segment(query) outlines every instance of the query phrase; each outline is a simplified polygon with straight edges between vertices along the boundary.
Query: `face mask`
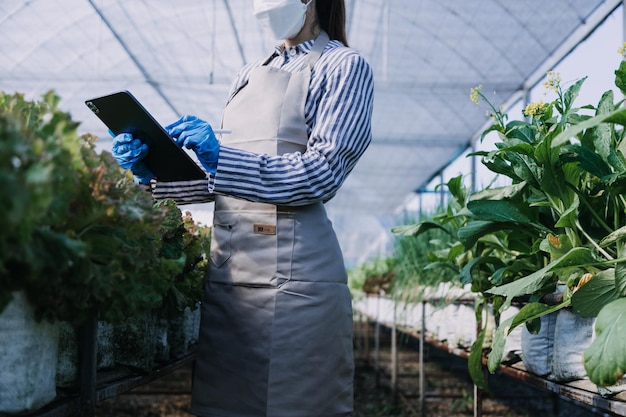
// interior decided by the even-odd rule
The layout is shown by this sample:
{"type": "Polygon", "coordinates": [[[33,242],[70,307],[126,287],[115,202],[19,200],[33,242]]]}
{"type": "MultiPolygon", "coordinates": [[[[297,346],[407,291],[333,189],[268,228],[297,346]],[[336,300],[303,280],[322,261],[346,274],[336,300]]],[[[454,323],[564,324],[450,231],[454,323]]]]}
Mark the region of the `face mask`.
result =
{"type": "Polygon", "coordinates": [[[253,4],[254,14],[261,24],[269,30],[276,39],[289,39],[295,37],[303,27],[306,15],[307,8],[312,0],[310,0],[305,4],[298,0],[254,0],[253,4]]]}

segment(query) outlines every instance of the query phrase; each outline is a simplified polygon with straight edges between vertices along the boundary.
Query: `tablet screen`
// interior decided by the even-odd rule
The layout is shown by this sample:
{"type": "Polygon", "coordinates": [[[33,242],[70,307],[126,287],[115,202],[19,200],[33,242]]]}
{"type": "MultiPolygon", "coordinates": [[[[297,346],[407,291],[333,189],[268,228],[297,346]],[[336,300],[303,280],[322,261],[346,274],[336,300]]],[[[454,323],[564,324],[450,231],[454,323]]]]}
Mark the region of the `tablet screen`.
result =
{"type": "Polygon", "coordinates": [[[148,145],[149,150],[144,162],[149,170],[153,173],[158,181],[177,181],[196,180],[205,178],[206,174],[191,157],[172,140],[164,129],[136,99],[128,90],[105,96],[86,100],[85,103],[96,116],[106,125],[113,135],[117,135],[121,133],[129,133],[148,145]]]}

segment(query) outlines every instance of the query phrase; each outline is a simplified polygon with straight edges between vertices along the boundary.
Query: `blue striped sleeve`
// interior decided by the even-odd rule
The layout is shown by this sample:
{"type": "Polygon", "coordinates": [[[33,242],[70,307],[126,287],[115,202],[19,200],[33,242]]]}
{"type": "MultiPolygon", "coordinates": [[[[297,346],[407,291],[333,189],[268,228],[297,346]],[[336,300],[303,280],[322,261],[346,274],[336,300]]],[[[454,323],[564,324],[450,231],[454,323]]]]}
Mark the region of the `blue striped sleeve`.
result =
{"type": "Polygon", "coordinates": [[[354,50],[343,47],[337,47],[326,51],[313,74],[309,94],[317,97],[309,97],[305,114],[311,130],[306,152],[274,156],[258,154],[224,146],[220,150],[218,166],[212,187],[215,193],[241,198],[252,201],[286,205],[303,205],[332,199],[371,141],[371,117],[373,102],[373,76],[369,64],[354,50]]]}

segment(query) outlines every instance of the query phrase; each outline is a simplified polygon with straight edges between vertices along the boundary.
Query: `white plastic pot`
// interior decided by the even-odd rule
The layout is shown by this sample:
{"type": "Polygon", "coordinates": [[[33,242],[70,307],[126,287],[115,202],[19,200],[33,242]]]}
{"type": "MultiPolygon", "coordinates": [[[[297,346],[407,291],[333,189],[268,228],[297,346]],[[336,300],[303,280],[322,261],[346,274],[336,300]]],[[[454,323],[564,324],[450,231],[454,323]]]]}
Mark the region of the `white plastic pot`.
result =
{"type": "Polygon", "coordinates": [[[56,396],[56,386],[55,382],[57,366],[57,356],[59,337],[59,324],[45,321],[38,322],[35,318],[34,310],[23,292],[14,292],[12,300],[0,315],[0,413],[18,413],[35,410],[54,400],[56,396]]]}

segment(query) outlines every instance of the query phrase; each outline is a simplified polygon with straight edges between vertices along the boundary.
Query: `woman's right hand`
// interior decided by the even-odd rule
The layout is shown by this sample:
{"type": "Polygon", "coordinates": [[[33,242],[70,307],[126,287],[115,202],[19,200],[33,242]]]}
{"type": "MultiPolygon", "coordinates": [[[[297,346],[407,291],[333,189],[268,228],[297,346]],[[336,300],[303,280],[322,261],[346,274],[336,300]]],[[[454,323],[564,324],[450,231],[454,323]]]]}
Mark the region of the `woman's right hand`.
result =
{"type": "Polygon", "coordinates": [[[112,148],[112,155],[123,169],[130,169],[139,182],[143,184],[149,184],[151,179],[153,178],[153,174],[148,169],[142,161],[148,153],[148,146],[128,133],[121,133],[114,138],[112,148]]]}

